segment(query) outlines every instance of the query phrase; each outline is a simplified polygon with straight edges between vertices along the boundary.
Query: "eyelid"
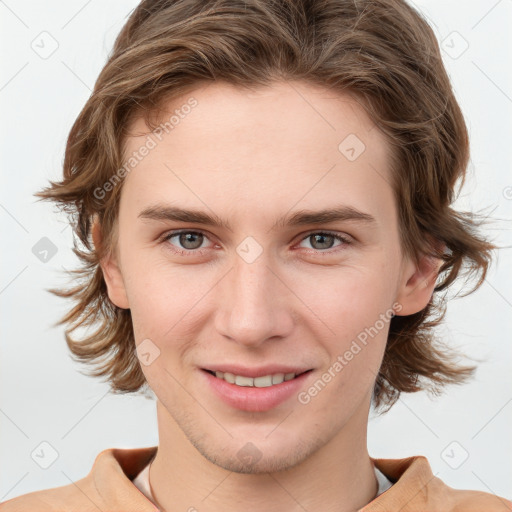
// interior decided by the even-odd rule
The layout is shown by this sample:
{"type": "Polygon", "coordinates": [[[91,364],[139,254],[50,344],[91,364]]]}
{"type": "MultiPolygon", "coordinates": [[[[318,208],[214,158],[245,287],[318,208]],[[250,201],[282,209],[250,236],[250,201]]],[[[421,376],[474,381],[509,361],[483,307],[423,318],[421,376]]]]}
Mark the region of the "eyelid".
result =
{"type": "Polygon", "coordinates": [[[326,235],[331,236],[340,242],[342,242],[338,245],[324,250],[320,250],[312,248],[305,248],[308,254],[314,254],[315,256],[326,257],[332,256],[338,254],[354,243],[354,239],[350,235],[343,233],[334,232],[327,230],[318,229],[307,232],[307,233],[300,236],[299,244],[313,235],[326,235]]]}
{"type": "MultiPolygon", "coordinates": [[[[333,237],[342,243],[338,247],[352,244],[355,240],[349,235],[344,233],[342,234],[328,230],[317,229],[306,232],[300,235],[300,238],[297,243],[299,243],[314,235],[327,235],[333,237]]],[[[210,241],[210,235],[206,232],[200,229],[181,229],[179,230],[174,230],[166,233],[160,237],[159,241],[162,243],[169,240],[173,237],[185,233],[189,233],[200,234],[210,241]]],[[[200,254],[207,248],[197,249],[189,249],[191,250],[181,249],[176,247],[173,251],[179,254],[187,254],[194,255],[200,254]]],[[[318,254],[332,254],[332,252],[337,250],[334,247],[329,249],[323,250],[308,249],[318,254]]]]}
{"type": "MultiPolygon", "coordinates": [[[[157,240],[161,243],[168,241],[175,236],[185,233],[201,234],[202,235],[211,242],[210,235],[203,231],[199,229],[182,229],[178,230],[175,230],[165,233],[157,240]]],[[[206,248],[188,250],[173,246],[172,252],[182,255],[197,255],[201,254],[206,248]]]]}

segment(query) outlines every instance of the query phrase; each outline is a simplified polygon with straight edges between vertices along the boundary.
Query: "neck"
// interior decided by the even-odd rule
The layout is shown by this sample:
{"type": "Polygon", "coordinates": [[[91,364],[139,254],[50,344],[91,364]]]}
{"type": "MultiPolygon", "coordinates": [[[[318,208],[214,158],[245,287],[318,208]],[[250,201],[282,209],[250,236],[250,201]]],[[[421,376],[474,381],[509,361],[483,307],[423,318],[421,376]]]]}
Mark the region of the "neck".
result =
{"type": "Polygon", "coordinates": [[[310,510],[321,510],[325,512],[355,511],[369,503],[376,495],[378,486],[372,462],[366,449],[366,434],[367,416],[355,414],[339,433],[310,456],[289,469],[268,473],[247,474],[228,471],[206,459],[190,442],[162,404],[157,400],[158,421],[160,436],[158,449],[150,469],[150,483],[155,501],[161,510],[180,510],[194,512],[239,512],[242,503],[244,512],[268,511],[291,512],[310,510]]]}

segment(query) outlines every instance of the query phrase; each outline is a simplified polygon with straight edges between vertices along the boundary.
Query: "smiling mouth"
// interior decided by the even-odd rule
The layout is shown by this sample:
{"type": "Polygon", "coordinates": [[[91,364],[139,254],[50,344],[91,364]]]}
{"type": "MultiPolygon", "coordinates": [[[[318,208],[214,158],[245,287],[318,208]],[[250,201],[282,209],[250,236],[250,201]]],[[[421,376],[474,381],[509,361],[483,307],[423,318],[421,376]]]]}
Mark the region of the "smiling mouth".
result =
{"type": "Polygon", "coordinates": [[[220,379],[224,380],[228,383],[243,387],[269,387],[277,385],[287,381],[292,380],[299,376],[312,371],[312,369],[299,373],[277,373],[253,378],[253,377],[242,376],[227,372],[214,371],[206,369],[203,370],[220,379]]]}

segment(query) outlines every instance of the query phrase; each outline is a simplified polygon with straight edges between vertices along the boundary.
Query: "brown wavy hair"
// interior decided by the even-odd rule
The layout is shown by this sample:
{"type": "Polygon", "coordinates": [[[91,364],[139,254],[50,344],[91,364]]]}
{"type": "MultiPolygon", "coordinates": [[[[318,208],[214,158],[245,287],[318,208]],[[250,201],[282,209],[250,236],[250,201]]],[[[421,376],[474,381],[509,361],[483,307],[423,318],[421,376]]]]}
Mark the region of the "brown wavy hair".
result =
{"type": "Polygon", "coordinates": [[[147,385],[136,354],[130,310],[118,308],[109,299],[99,261],[116,248],[116,225],[122,181],[99,200],[97,191],[123,167],[127,127],[139,115],[154,129],[152,117],[164,103],[185,94],[202,83],[221,80],[245,88],[270,85],[277,80],[297,80],[354,97],[386,137],[392,149],[392,184],[398,208],[401,246],[417,263],[421,254],[428,254],[443,259],[431,302],[419,313],[392,317],[385,354],[373,389],[372,404],[383,412],[389,410],[403,392],[427,391],[437,395],[445,384],[466,382],[477,366],[461,366],[457,360],[459,355],[438,339],[434,329],[445,317],[448,288],[457,280],[478,280],[467,295],[477,289],[485,278],[495,246],[477,232],[484,220],[472,212],[459,212],[452,209],[457,181],[462,189],[469,159],[468,131],[442,61],[438,41],[426,20],[413,8],[401,0],[144,0],[135,8],[119,34],[89,98],[72,127],[66,145],[62,180],[34,194],[40,198],[54,201],[69,215],[74,234],[73,251],[81,261],[81,267],[71,271],[73,286],[68,289],[49,289],[56,295],[74,300],[74,306],[56,325],[69,324],[64,336],[75,361],[89,365],[88,376],[105,377],[114,393],[138,392],[147,385]],[[103,243],[95,248],[90,229],[97,218],[103,243]],[[78,327],[95,328],[81,339],[71,336],[78,327]]]}

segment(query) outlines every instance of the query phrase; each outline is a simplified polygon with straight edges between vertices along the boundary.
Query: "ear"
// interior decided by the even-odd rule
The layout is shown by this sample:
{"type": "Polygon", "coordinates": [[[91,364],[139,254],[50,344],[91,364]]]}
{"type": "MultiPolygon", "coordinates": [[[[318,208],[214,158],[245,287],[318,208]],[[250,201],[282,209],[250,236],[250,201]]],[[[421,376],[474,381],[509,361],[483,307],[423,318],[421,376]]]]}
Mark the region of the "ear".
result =
{"type": "MultiPolygon", "coordinates": [[[[113,253],[105,256],[100,260],[100,264],[106,285],[109,298],[112,303],[120,308],[129,309],[129,304],[121,271],[114,250],[113,253]]],[[[92,227],[91,232],[95,248],[99,251],[102,244],[102,238],[101,231],[97,216],[96,216],[92,227]]]]}
{"type": "Polygon", "coordinates": [[[396,301],[402,306],[397,316],[404,316],[416,313],[424,309],[428,304],[432,297],[440,268],[443,262],[442,258],[437,258],[426,255],[422,255],[417,265],[410,257],[405,258],[405,262],[401,276],[401,280],[396,301]]]}

